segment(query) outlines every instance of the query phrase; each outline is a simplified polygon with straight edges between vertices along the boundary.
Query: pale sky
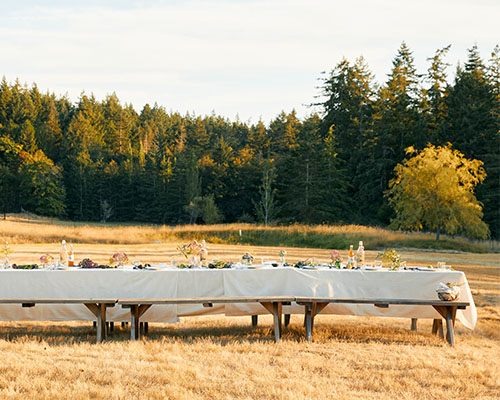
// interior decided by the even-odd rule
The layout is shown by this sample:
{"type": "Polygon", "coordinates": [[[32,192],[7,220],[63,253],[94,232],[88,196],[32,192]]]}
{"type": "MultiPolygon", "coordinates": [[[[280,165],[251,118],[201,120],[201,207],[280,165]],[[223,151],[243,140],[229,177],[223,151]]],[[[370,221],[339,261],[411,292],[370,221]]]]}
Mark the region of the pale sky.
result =
{"type": "Polygon", "coordinates": [[[99,101],[115,91],[122,103],[130,103],[139,113],[145,103],[162,105],[168,110],[206,115],[213,112],[231,119],[255,122],[261,118],[267,123],[283,110],[288,112],[295,108],[301,118],[314,110],[306,105],[315,102],[322,71],[329,71],[344,57],[352,61],[363,54],[377,82],[383,82],[390,71],[393,57],[403,40],[413,52],[418,72],[425,73],[428,67],[428,59],[439,48],[452,44],[446,60],[450,63],[449,74],[453,76],[458,61],[465,62],[468,50],[475,42],[486,61],[495,45],[500,43],[500,0],[389,0],[385,1],[367,0],[344,1],[326,0],[238,0],[134,1],[0,0],[0,75],[12,83],[17,78],[24,84],[36,83],[42,92],[50,91],[59,96],[67,94],[71,101],[77,101],[82,92],[93,93],[99,101]]]}

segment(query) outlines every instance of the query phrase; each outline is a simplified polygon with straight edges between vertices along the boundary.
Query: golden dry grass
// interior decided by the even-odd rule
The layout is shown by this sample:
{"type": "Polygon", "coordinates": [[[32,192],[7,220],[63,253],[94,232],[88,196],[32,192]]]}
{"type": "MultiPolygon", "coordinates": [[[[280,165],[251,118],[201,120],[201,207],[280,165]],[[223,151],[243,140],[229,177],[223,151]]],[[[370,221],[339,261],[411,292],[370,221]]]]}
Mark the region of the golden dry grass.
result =
{"type": "MultiPolygon", "coordinates": [[[[324,236],[326,241],[334,235],[347,237],[352,242],[362,239],[369,241],[377,248],[382,248],[385,244],[398,243],[408,243],[403,247],[413,247],[419,243],[434,243],[434,233],[401,232],[375,227],[352,225],[314,225],[266,226],[240,223],[215,225],[181,225],[173,226],[101,224],[75,223],[25,214],[9,214],[6,220],[0,220],[0,243],[7,240],[11,243],[36,243],[59,242],[63,239],[75,243],[130,244],[146,244],[158,242],[166,243],[179,241],[182,237],[195,235],[212,241],[221,243],[225,242],[215,235],[220,233],[237,240],[238,230],[253,232],[255,231],[280,233],[289,239],[310,235],[324,236]]],[[[462,246],[471,246],[483,251],[500,251],[500,241],[488,241],[474,242],[461,238],[452,239],[447,237],[449,244],[456,248],[462,246]]]]}
{"type": "MultiPolygon", "coordinates": [[[[181,225],[173,227],[164,225],[159,226],[137,225],[92,224],[68,222],[39,217],[35,219],[22,215],[18,216],[12,215],[5,221],[0,221],[0,241],[8,240],[12,243],[32,243],[57,242],[63,239],[77,243],[137,244],[142,243],[150,243],[156,241],[175,241],[179,240],[177,235],[195,230],[203,237],[204,232],[232,231],[236,234],[240,230],[256,229],[256,225],[248,224],[200,225],[181,225]]],[[[335,226],[324,225],[320,226],[293,225],[285,227],[257,226],[263,230],[284,230],[288,232],[303,232],[340,233],[359,232],[392,240],[399,238],[403,239],[410,234],[399,232],[393,232],[379,228],[353,225],[335,226]]],[[[419,238],[432,238],[431,234],[411,233],[412,237],[419,238]]]]}
{"type": "MultiPolygon", "coordinates": [[[[257,329],[251,329],[249,318],[215,316],[183,318],[179,324],[150,324],[150,332],[143,341],[128,342],[129,332],[118,327],[107,342],[95,345],[95,332],[90,323],[66,322],[0,322],[0,399],[9,399],[268,399],[497,399],[500,392],[500,264],[499,254],[484,254],[402,251],[402,255],[410,264],[425,265],[445,261],[466,273],[478,308],[478,324],[473,332],[457,324],[455,349],[431,333],[431,321],[418,320],[418,332],[409,331],[410,321],[404,319],[344,316],[319,316],[316,321],[313,344],[305,342],[301,316],[294,316],[280,343],[273,342],[271,317],[260,317],[257,329]]],[[[75,244],[76,260],[89,256],[96,261],[105,262],[113,252],[120,250],[144,262],[158,262],[181,258],[175,249],[177,242],[132,244],[75,244]]],[[[45,236],[44,230],[39,230],[39,244],[13,244],[12,262],[36,263],[40,254],[47,252],[57,255],[59,246],[52,236],[57,230],[45,236]]],[[[258,257],[276,258],[280,248],[210,244],[209,258],[234,260],[248,249],[258,257]]],[[[311,257],[321,261],[328,258],[328,250],[287,248],[287,259],[295,261],[311,257]]],[[[377,252],[367,252],[367,260],[373,260],[377,252]]]]}

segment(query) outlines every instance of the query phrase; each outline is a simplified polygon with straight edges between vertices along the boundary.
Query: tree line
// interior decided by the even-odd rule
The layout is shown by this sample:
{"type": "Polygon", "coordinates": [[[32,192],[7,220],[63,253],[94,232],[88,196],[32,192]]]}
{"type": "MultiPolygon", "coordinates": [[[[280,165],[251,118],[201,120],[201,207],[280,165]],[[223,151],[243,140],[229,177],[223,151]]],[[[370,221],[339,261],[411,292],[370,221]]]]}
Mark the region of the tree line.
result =
{"type": "Polygon", "coordinates": [[[452,83],[448,78],[447,47],[438,50],[428,59],[429,67],[425,74],[417,73],[411,50],[403,42],[395,56],[385,82],[377,84],[364,59],[360,57],[354,62],[344,59],[321,77],[317,104],[321,111],[299,119],[294,111],[282,112],[268,124],[233,121],[217,115],[201,116],[168,112],[159,105],[145,105],[139,113],[129,104],[122,105],[114,93],[100,101],[84,92],[74,105],[67,97],[39,91],[36,85],[23,86],[17,81],[11,84],[4,77],[0,85],[0,211],[4,213],[22,210],[74,220],[103,221],[134,221],[165,224],[234,222],[293,223],[350,223],[386,225],[394,215],[386,195],[396,165],[404,160],[406,148],[424,149],[428,143],[445,146],[449,143],[467,157],[483,161],[486,177],[475,193],[483,206],[484,217],[493,237],[499,238],[500,167],[500,46],[496,46],[487,60],[481,59],[477,45],[468,50],[466,63],[457,66],[452,83]]]}

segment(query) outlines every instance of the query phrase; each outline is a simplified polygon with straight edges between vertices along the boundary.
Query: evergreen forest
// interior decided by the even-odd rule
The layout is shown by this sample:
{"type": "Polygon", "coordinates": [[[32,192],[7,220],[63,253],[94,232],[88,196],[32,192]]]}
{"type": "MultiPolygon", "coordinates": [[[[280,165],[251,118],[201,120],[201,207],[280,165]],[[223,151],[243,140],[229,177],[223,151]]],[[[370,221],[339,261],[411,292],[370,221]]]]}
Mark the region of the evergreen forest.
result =
{"type": "Polygon", "coordinates": [[[300,119],[294,111],[282,112],[268,123],[233,121],[217,115],[200,116],[167,111],[163,106],[146,104],[139,113],[129,104],[122,104],[114,93],[100,101],[84,92],[75,104],[65,96],[39,92],[36,83],[29,87],[17,81],[9,83],[4,76],[0,84],[0,209],[2,213],[25,211],[71,220],[92,221],[138,222],[160,224],[239,222],[328,224],[349,223],[386,226],[393,216],[386,194],[395,166],[404,159],[406,148],[424,149],[427,144],[444,145],[450,144],[468,158],[482,160],[487,177],[477,188],[476,196],[483,206],[483,217],[493,238],[500,238],[500,47],[496,46],[488,57],[482,58],[476,45],[470,48],[463,63],[452,67],[445,59],[450,46],[438,50],[427,59],[428,71],[417,72],[411,51],[403,41],[383,82],[377,82],[362,56],[354,61],[343,59],[330,71],[321,75],[315,107],[318,111],[300,119]]]}

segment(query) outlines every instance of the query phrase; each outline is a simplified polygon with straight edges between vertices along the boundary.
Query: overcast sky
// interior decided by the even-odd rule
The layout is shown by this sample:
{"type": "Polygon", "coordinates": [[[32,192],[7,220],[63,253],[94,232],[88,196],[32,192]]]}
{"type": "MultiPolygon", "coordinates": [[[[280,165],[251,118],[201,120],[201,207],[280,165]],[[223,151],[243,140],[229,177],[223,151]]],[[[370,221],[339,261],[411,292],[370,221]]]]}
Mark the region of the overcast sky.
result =
{"type": "Polygon", "coordinates": [[[238,115],[241,120],[255,122],[261,118],[267,122],[283,110],[289,113],[294,107],[302,118],[313,110],[306,105],[316,101],[318,79],[323,71],[329,71],[344,57],[352,61],[360,55],[365,57],[378,82],[383,82],[390,71],[392,59],[403,40],[412,49],[419,73],[424,73],[435,50],[452,44],[447,60],[452,66],[449,71],[452,76],[458,61],[466,61],[467,49],[477,42],[483,58],[487,60],[494,46],[500,43],[500,0],[390,0],[386,1],[366,0],[351,1],[317,0],[248,0],[98,1],[28,0],[22,1],[0,0],[0,75],[12,82],[17,78],[24,84],[36,83],[41,91],[50,91],[77,101],[82,91],[93,93],[100,100],[115,91],[122,103],[130,103],[139,112],[146,103],[158,103],[168,110],[209,114],[213,111],[232,120],[238,115]]]}

